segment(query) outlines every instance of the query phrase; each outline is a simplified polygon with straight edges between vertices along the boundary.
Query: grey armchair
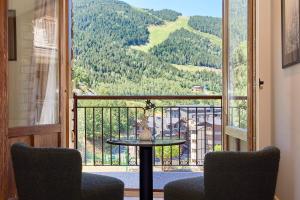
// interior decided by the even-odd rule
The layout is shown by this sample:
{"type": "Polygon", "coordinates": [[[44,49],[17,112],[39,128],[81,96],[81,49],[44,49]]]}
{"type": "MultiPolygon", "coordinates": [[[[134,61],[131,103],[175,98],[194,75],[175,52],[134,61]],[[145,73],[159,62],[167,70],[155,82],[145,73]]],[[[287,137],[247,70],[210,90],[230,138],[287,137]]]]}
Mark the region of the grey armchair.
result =
{"type": "Polygon", "coordinates": [[[19,200],[100,200],[122,200],[124,192],[124,184],[119,180],[114,178],[86,173],[82,173],[82,161],[80,153],[78,151],[70,149],[33,148],[27,146],[22,144],[14,144],[11,149],[13,165],[19,200]]]}
{"type": "Polygon", "coordinates": [[[274,198],[278,170],[280,157],[280,151],[275,147],[269,147],[257,152],[250,152],[246,153],[240,152],[219,152],[209,153],[205,156],[204,169],[204,177],[193,178],[176,181],[167,184],[164,189],[165,195],[165,200],[245,200],[273,200],[274,198]]]}

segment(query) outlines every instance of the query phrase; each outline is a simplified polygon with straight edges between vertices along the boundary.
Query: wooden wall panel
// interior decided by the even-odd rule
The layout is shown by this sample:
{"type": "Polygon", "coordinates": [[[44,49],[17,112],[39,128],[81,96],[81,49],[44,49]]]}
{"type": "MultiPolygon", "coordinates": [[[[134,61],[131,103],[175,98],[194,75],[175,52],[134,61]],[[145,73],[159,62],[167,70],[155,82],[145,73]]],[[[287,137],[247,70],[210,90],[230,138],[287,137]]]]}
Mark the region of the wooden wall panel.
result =
{"type": "Polygon", "coordinates": [[[7,83],[7,66],[8,62],[7,43],[7,0],[1,0],[0,3],[0,200],[7,200],[8,190],[8,175],[7,177],[8,171],[8,106],[7,83]]]}
{"type": "Polygon", "coordinates": [[[22,143],[32,146],[32,137],[30,136],[25,136],[21,137],[11,138],[9,140],[9,144],[10,146],[16,143],[22,143]]]}
{"type": "Polygon", "coordinates": [[[36,135],[32,136],[34,137],[33,141],[34,147],[60,147],[60,133],[51,133],[53,134],[36,135]]]}
{"type": "Polygon", "coordinates": [[[53,133],[57,133],[61,132],[61,125],[57,124],[59,125],[44,125],[29,127],[23,127],[13,128],[9,128],[9,138],[13,138],[25,136],[36,135],[48,134],[53,133]]]}

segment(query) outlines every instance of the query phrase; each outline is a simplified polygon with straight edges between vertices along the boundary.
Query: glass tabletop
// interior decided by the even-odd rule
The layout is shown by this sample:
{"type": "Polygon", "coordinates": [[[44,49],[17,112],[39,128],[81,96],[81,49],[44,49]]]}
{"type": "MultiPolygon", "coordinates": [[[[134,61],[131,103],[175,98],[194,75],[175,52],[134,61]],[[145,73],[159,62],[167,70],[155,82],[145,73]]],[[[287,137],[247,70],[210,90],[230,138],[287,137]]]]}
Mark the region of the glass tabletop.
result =
{"type": "Polygon", "coordinates": [[[156,146],[165,146],[180,145],[185,143],[187,141],[185,140],[167,139],[161,140],[145,141],[141,141],[137,139],[132,139],[128,140],[124,139],[120,140],[116,139],[117,140],[107,140],[107,143],[110,144],[116,145],[131,146],[151,147],[156,146]]]}

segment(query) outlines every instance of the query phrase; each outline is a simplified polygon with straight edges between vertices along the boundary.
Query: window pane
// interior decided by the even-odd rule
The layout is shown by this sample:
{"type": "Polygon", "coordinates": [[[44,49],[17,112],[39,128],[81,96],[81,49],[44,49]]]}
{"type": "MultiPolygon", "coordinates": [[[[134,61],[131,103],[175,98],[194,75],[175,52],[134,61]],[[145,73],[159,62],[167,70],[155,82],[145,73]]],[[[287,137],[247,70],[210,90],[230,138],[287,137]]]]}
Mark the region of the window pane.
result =
{"type": "Polygon", "coordinates": [[[247,60],[247,51],[248,43],[247,45],[248,31],[248,0],[229,0],[229,65],[229,72],[228,76],[229,80],[229,95],[229,125],[232,126],[245,129],[247,128],[247,74],[248,65],[247,60]]]}
{"type": "Polygon", "coordinates": [[[47,124],[55,124],[59,122],[59,74],[58,70],[59,66],[58,35],[59,28],[58,13],[58,0],[10,0],[9,3],[9,93],[9,127],[29,126],[47,124]]]}

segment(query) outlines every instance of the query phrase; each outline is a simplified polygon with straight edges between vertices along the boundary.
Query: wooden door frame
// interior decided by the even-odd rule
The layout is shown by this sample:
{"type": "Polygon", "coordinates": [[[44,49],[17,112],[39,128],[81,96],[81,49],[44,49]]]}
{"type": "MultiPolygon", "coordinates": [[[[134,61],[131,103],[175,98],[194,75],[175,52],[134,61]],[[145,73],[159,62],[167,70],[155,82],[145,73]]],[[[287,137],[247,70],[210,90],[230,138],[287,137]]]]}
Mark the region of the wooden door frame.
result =
{"type": "Polygon", "coordinates": [[[227,0],[223,0],[223,11],[222,18],[223,24],[222,22],[223,38],[222,46],[223,56],[223,67],[222,71],[223,79],[222,84],[223,82],[223,95],[222,106],[223,112],[222,121],[223,127],[222,125],[223,149],[225,150],[229,150],[229,136],[225,134],[225,127],[227,123],[228,125],[228,109],[227,105],[228,105],[227,101],[228,97],[228,93],[226,92],[228,88],[228,74],[227,76],[228,68],[228,44],[227,42],[229,38],[228,27],[228,9],[229,5],[227,0]]]}
{"type": "MultiPolygon", "coordinates": [[[[256,150],[256,125],[255,121],[256,117],[256,62],[256,39],[256,0],[248,0],[248,73],[248,81],[247,85],[248,89],[247,94],[247,106],[248,110],[247,115],[247,136],[244,138],[247,142],[247,147],[250,152],[256,150]]],[[[223,135],[223,150],[229,150],[229,136],[226,132],[226,125],[229,121],[228,114],[228,83],[229,79],[228,74],[229,68],[228,64],[229,46],[228,42],[229,38],[229,32],[228,28],[229,24],[229,17],[228,13],[229,7],[229,0],[223,0],[223,99],[222,103],[223,111],[223,118],[222,116],[223,124],[223,129],[222,127],[223,135]]],[[[241,138],[236,138],[236,144],[238,151],[240,148],[240,144],[241,138]]]]}
{"type": "Polygon", "coordinates": [[[69,28],[71,23],[69,20],[70,10],[71,4],[71,0],[60,0],[60,33],[62,33],[62,37],[60,40],[60,47],[61,51],[60,56],[61,56],[60,71],[60,87],[61,91],[60,100],[60,110],[61,132],[65,134],[61,134],[62,140],[62,145],[60,146],[66,147],[70,146],[69,142],[70,128],[70,111],[69,106],[70,108],[69,102],[71,87],[71,57],[69,48],[72,41],[71,41],[69,36],[70,32],[69,28]]]}
{"type": "Polygon", "coordinates": [[[8,142],[8,101],[7,82],[8,78],[7,67],[8,62],[7,39],[7,14],[8,6],[6,0],[0,2],[0,200],[7,200],[8,188],[8,142]]]}
{"type": "Polygon", "coordinates": [[[248,34],[249,32],[248,41],[248,54],[248,65],[252,67],[248,67],[248,109],[249,107],[248,114],[247,118],[248,120],[248,135],[247,133],[248,141],[248,150],[251,151],[255,151],[256,149],[256,94],[256,0],[248,0],[248,34]]]}

